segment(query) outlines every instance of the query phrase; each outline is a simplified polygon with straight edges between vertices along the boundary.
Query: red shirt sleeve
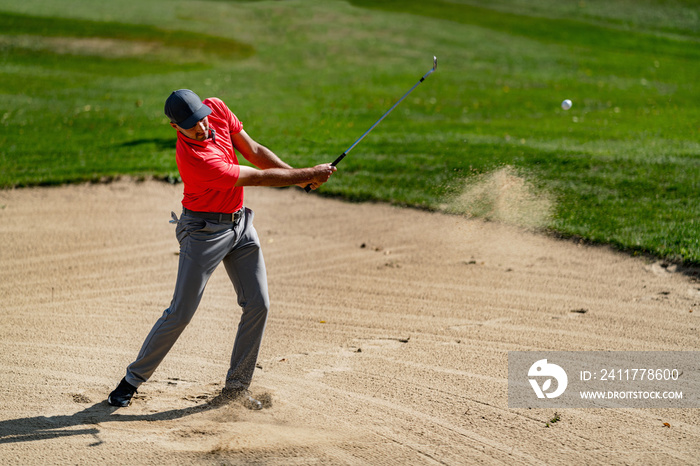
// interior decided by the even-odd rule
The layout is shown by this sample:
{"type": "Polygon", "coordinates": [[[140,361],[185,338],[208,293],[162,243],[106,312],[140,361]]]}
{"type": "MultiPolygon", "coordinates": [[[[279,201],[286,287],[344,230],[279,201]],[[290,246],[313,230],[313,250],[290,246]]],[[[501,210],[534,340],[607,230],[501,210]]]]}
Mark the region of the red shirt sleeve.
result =
{"type": "Polygon", "coordinates": [[[229,134],[237,134],[244,128],[241,122],[222,100],[213,97],[204,100],[203,102],[211,108],[213,113],[227,128],[229,134]]]}

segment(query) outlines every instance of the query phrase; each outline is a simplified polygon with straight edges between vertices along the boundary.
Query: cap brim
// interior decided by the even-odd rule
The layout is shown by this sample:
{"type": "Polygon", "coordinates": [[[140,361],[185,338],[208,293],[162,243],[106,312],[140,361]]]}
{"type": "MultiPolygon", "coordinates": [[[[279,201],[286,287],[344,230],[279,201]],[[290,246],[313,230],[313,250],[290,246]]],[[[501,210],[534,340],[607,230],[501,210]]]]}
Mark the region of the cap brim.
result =
{"type": "Polygon", "coordinates": [[[188,118],[182,122],[177,125],[184,129],[190,129],[194,127],[197,123],[199,121],[210,114],[211,114],[211,110],[206,104],[201,104],[203,105],[188,118]]]}

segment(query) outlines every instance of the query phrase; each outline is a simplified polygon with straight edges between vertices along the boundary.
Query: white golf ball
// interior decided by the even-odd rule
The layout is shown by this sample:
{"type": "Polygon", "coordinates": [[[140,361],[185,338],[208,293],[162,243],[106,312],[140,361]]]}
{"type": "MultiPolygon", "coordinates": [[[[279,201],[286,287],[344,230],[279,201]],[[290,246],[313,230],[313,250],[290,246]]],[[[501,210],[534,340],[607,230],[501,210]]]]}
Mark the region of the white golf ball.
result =
{"type": "Polygon", "coordinates": [[[571,100],[567,99],[562,102],[561,106],[564,110],[568,110],[572,107],[572,103],[571,100]]]}

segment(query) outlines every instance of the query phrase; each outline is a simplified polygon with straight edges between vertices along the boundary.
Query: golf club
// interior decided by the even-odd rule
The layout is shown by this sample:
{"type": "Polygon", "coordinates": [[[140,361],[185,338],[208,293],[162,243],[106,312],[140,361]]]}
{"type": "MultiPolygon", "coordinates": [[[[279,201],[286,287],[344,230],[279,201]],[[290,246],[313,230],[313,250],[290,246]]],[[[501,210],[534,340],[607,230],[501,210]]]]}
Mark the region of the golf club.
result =
{"type": "MultiPolygon", "coordinates": [[[[396,106],[400,103],[421,83],[433,72],[437,70],[437,59],[434,55],[433,60],[433,67],[412,87],[387,111],[361,136],[330,165],[336,166],[356,145],[380,123],[387,115],[393,111],[396,106]]],[[[312,187],[308,184],[305,188],[305,192],[310,192],[312,187]]]]}

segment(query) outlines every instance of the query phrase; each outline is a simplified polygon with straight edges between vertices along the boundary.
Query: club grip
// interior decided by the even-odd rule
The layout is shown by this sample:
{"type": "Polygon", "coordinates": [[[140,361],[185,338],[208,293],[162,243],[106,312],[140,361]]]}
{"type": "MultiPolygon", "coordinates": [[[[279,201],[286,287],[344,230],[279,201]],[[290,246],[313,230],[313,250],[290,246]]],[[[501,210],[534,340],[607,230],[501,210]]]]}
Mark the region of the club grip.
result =
{"type": "MultiPolygon", "coordinates": [[[[347,151],[344,151],[333,163],[332,161],[331,166],[337,166],[338,163],[347,155],[347,151]]],[[[311,191],[311,186],[309,183],[304,189],[307,193],[311,191]]]]}

